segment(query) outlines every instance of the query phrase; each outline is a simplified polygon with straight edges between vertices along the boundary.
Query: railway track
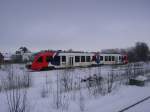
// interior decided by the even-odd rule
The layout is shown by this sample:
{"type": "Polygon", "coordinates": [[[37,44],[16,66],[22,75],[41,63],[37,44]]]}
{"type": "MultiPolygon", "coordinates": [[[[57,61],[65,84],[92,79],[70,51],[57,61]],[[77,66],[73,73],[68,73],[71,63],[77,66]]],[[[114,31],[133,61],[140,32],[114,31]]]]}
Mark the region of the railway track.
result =
{"type": "Polygon", "coordinates": [[[150,99],[150,96],[149,96],[145,98],[129,106],[124,108],[125,109],[123,109],[117,112],[124,112],[139,104],[144,102],[145,101],[150,99]]]}

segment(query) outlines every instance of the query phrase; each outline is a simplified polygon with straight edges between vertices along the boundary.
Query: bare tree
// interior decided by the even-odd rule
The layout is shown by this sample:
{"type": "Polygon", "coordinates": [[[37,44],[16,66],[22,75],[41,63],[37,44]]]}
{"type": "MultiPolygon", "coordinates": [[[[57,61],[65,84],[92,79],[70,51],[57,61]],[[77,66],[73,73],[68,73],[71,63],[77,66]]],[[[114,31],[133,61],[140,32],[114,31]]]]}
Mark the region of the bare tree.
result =
{"type": "Polygon", "coordinates": [[[85,101],[83,94],[81,90],[79,91],[80,93],[79,99],[79,103],[80,111],[84,112],[83,111],[85,110],[85,103],[84,99],[85,101]]]}
{"type": "Polygon", "coordinates": [[[30,82],[30,80],[31,82],[29,73],[25,72],[22,73],[24,74],[19,74],[15,73],[13,65],[10,65],[5,68],[5,70],[6,70],[8,74],[7,77],[4,78],[4,80],[2,80],[3,87],[6,93],[6,96],[7,100],[6,98],[8,105],[8,111],[11,112],[25,112],[29,111],[27,107],[27,87],[31,86],[30,82]]]}
{"type": "Polygon", "coordinates": [[[122,83],[124,79],[125,81],[126,79],[126,84],[129,84],[129,81],[133,75],[132,70],[133,72],[132,67],[133,69],[132,64],[128,64],[126,67],[125,72],[126,73],[122,75],[122,83]]]}
{"type": "MultiPolygon", "coordinates": [[[[6,95],[7,99],[8,107],[9,112],[26,112],[28,110],[27,107],[27,93],[26,89],[19,89],[21,88],[15,89],[13,87],[13,89],[9,91],[7,89],[6,91],[6,95]]],[[[18,80],[20,80],[19,77],[18,80]]]]}
{"type": "Polygon", "coordinates": [[[137,42],[134,47],[131,47],[131,48],[127,50],[127,53],[129,61],[130,62],[144,61],[148,61],[149,53],[149,48],[147,44],[143,42],[137,42]]]}
{"type": "Polygon", "coordinates": [[[42,99],[43,98],[47,97],[49,92],[48,83],[48,77],[46,72],[45,80],[45,84],[44,82],[42,87],[41,94],[42,99]]]}
{"type": "Polygon", "coordinates": [[[113,85],[114,81],[114,73],[112,68],[111,73],[108,73],[107,82],[107,88],[109,94],[112,90],[113,85]]]}
{"type": "Polygon", "coordinates": [[[63,90],[61,91],[67,91],[65,92],[69,91],[70,87],[70,83],[69,85],[70,81],[70,74],[68,69],[64,69],[62,72],[61,77],[61,85],[63,90]]]}
{"type": "Polygon", "coordinates": [[[60,75],[59,71],[57,71],[56,78],[56,89],[57,90],[53,91],[53,103],[55,108],[57,109],[61,108],[62,104],[62,98],[61,100],[62,96],[60,85],[60,77],[61,73],[60,75]]]}
{"type": "Polygon", "coordinates": [[[137,61],[147,61],[148,59],[149,52],[149,48],[147,44],[143,42],[137,42],[135,48],[135,52],[137,57],[137,61]]]}

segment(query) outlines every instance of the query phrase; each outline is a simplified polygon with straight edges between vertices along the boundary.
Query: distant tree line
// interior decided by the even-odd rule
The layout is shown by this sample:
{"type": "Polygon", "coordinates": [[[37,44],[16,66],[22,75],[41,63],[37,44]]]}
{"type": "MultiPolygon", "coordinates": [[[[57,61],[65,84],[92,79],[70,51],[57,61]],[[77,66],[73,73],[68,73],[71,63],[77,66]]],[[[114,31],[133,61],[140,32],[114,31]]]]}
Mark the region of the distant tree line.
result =
{"type": "Polygon", "coordinates": [[[135,62],[144,61],[145,62],[150,60],[150,53],[149,48],[147,44],[143,42],[137,42],[134,47],[128,49],[127,52],[129,62],[135,62]]]}
{"type": "Polygon", "coordinates": [[[15,63],[23,63],[28,61],[24,59],[23,58],[23,54],[28,53],[30,53],[30,51],[27,47],[21,46],[15,53],[15,54],[11,56],[12,62],[15,63]]]}
{"type": "Polygon", "coordinates": [[[17,50],[16,51],[14,54],[8,55],[3,55],[0,51],[0,64],[5,63],[24,63],[28,61],[29,61],[30,56],[31,54],[30,50],[26,47],[22,47],[24,46],[21,47],[17,50]]]}

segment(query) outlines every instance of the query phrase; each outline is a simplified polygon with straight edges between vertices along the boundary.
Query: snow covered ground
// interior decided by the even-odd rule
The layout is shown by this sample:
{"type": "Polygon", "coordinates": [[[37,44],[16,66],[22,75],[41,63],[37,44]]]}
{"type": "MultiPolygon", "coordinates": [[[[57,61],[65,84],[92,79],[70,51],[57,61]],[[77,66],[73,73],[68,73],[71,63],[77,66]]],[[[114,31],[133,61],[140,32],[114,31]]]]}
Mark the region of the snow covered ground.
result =
{"type": "MultiPolygon", "coordinates": [[[[77,84],[78,80],[80,82],[82,78],[88,77],[92,75],[100,73],[103,77],[107,77],[108,73],[112,71],[112,67],[108,66],[103,66],[100,68],[79,68],[67,71],[63,70],[44,71],[40,72],[30,72],[30,75],[32,79],[32,86],[28,88],[27,89],[27,108],[32,112],[78,112],[82,111],[89,112],[117,112],[123,109],[124,108],[129,106],[148,96],[150,96],[150,84],[149,82],[143,87],[124,85],[120,85],[116,87],[115,88],[112,92],[104,95],[98,94],[100,95],[94,95],[86,88],[77,89],[73,89],[67,92],[62,91],[62,95],[58,94],[61,102],[61,106],[58,110],[56,107],[57,100],[57,91],[58,87],[59,86],[56,85],[61,83],[58,82],[62,75],[66,75],[67,73],[67,76],[70,80],[69,84],[73,84],[74,86],[78,86],[77,84]]],[[[149,112],[150,110],[150,99],[146,101],[124,112],[149,112]]],[[[1,91],[0,94],[0,112],[8,112],[8,105],[5,91],[1,91]]],[[[14,65],[14,68],[15,74],[23,74],[25,69],[24,70],[24,65],[14,65]]],[[[0,80],[3,80],[8,74],[7,75],[7,70],[3,69],[0,69],[0,80]]],[[[123,73],[124,71],[119,67],[117,68],[113,68],[114,71],[123,73]]],[[[80,83],[81,85],[80,86],[82,87],[82,83],[80,83]]]]}

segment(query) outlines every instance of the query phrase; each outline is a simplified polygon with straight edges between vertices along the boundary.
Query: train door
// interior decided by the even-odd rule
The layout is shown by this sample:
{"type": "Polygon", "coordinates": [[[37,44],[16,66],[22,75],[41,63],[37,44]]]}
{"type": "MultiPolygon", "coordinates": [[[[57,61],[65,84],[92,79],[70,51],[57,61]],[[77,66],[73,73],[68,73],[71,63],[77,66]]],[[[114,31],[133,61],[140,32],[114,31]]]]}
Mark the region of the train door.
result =
{"type": "Polygon", "coordinates": [[[118,64],[119,62],[119,57],[117,56],[115,56],[115,64],[118,64]]]}
{"type": "Polygon", "coordinates": [[[119,63],[117,64],[122,64],[122,57],[123,56],[119,55],[119,63]]]}
{"type": "Polygon", "coordinates": [[[74,57],[70,56],[69,59],[69,65],[70,67],[74,66],[74,57]]]}

